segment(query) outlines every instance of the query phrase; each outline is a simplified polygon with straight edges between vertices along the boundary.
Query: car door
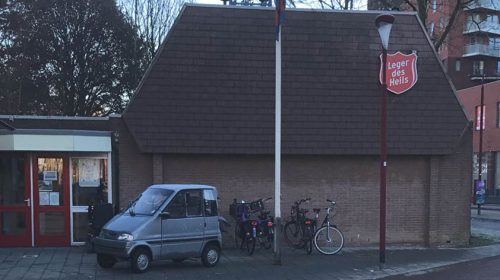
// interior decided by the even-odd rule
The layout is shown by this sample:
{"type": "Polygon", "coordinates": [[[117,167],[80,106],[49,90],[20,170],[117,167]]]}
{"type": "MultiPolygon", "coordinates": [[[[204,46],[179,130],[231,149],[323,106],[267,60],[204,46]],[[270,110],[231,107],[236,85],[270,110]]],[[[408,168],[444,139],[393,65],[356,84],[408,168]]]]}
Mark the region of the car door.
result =
{"type": "Polygon", "coordinates": [[[169,217],[162,221],[162,246],[161,251],[162,258],[182,258],[200,256],[204,237],[204,232],[205,222],[202,213],[202,191],[198,189],[187,190],[179,191],[169,203],[163,211],[169,213],[169,217]]]}
{"type": "Polygon", "coordinates": [[[206,222],[205,231],[205,240],[217,239],[220,235],[220,230],[218,217],[217,198],[217,194],[215,190],[209,189],[203,189],[204,201],[204,206],[205,224],[206,222]]]}

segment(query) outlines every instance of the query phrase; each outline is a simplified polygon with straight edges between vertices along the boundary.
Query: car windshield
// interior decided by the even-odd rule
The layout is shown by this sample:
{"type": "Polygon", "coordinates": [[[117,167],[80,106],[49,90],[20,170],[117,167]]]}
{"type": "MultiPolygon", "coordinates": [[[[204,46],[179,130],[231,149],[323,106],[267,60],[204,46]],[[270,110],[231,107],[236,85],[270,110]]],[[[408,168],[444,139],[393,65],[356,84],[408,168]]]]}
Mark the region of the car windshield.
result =
{"type": "Polygon", "coordinates": [[[127,214],[128,212],[131,216],[136,215],[153,215],[166,200],[172,195],[173,191],[171,190],[156,188],[149,188],[142,193],[129,207],[126,211],[127,214]]]}

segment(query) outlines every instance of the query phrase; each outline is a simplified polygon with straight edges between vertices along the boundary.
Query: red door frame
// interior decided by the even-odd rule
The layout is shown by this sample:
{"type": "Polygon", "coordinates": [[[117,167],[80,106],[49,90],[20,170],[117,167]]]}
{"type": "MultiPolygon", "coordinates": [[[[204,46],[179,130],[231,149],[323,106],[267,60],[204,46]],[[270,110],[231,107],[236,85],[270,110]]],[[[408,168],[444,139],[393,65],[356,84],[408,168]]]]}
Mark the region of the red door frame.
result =
{"type": "MultiPolygon", "coordinates": [[[[27,201],[23,206],[4,206],[0,205],[0,212],[20,213],[24,213],[26,226],[26,231],[24,235],[17,236],[3,235],[0,229],[0,247],[23,247],[32,246],[32,241],[31,208],[32,204],[31,193],[30,158],[27,152],[24,156],[25,160],[24,165],[24,182],[25,192],[24,199],[26,202],[29,198],[29,206],[27,201]]],[[[20,155],[21,154],[15,153],[4,153],[10,156],[20,155]]],[[[2,216],[0,216],[0,228],[2,224],[1,220],[2,216]]]]}
{"type": "Polygon", "coordinates": [[[68,155],[60,154],[35,154],[33,157],[33,186],[34,228],[35,246],[69,246],[71,241],[70,214],[70,207],[69,168],[69,159],[68,155]],[[63,206],[40,206],[39,203],[38,170],[38,158],[63,158],[63,171],[62,175],[63,191],[63,206]],[[40,213],[52,213],[63,213],[64,217],[64,234],[57,236],[42,236],[40,233],[40,226],[39,217],[40,213]]]}

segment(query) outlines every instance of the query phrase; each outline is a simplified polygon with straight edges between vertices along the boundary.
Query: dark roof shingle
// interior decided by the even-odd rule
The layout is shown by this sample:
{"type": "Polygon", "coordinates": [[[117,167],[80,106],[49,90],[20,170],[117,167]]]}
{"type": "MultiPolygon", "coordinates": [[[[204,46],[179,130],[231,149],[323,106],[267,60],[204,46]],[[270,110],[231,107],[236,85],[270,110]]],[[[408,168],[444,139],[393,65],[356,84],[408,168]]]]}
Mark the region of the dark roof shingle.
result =
{"type": "MultiPolygon", "coordinates": [[[[152,153],[269,154],[274,153],[275,46],[274,9],[263,9],[188,5],[183,10],[158,55],[124,114],[124,119],[142,151],[152,153]]],[[[378,85],[380,39],[374,24],[376,13],[367,12],[304,11],[287,10],[282,35],[282,152],[288,154],[379,154],[380,91],[378,85]]],[[[390,154],[448,154],[454,149],[468,122],[459,103],[416,16],[408,13],[395,13],[396,19],[390,39],[389,52],[417,50],[419,80],[412,90],[398,96],[389,93],[388,105],[389,149],[390,154]]]]}

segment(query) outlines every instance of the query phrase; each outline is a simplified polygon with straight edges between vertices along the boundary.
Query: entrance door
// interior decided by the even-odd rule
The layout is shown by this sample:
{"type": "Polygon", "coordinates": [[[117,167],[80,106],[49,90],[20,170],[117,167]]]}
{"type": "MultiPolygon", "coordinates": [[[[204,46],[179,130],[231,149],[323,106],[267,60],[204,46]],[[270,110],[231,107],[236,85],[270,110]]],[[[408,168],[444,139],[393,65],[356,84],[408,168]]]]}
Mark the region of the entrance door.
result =
{"type": "Polygon", "coordinates": [[[34,158],[34,182],[33,186],[34,200],[34,216],[35,246],[66,246],[70,245],[70,230],[69,207],[69,190],[68,161],[66,156],[39,156],[34,158]]]}
{"type": "Polygon", "coordinates": [[[6,153],[0,153],[0,247],[7,247],[28,246],[32,246],[31,221],[31,210],[29,174],[29,161],[24,154],[6,153]]]}

